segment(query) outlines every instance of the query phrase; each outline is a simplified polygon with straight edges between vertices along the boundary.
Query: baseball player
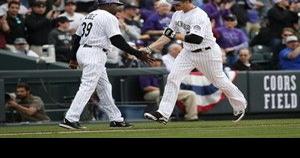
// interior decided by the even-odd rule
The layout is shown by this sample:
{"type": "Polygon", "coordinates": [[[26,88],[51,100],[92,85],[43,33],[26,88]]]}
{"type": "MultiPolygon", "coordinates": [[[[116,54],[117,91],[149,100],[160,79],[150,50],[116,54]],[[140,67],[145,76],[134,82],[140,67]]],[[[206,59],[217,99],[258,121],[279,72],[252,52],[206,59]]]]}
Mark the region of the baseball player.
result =
{"type": "Polygon", "coordinates": [[[98,0],[98,9],[86,15],[73,37],[73,45],[71,59],[69,65],[71,69],[76,69],[78,65],[83,69],[80,87],[72,103],[70,108],[67,112],[64,121],[58,125],[61,127],[69,129],[84,129],[79,123],[80,116],[84,108],[94,91],[95,89],[100,100],[99,105],[108,116],[110,123],[110,127],[129,127],[132,125],[126,122],[125,122],[119,110],[115,104],[112,97],[112,88],[107,76],[105,65],[107,58],[107,53],[110,53],[112,49],[112,45],[124,51],[134,55],[142,61],[147,62],[155,61],[146,52],[142,52],[130,47],[121,35],[117,19],[114,15],[117,11],[118,7],[123,4],[117,0],[98,0]]]}
{"type": "Polygon", "coordinates": [[[181,81],[196,67],[201,72],[218,88],[227,96],[232,107],[233,108],[234,118],[233,122],[237,122],[243,118],[247,106],[247,102],[240,90],[227,78],[222,69],[223,65],[222,64],[221,49],[216,43],[212,31],[212,27],[208,15],[201,9],[193,5],[192,0],[172,0],[168,1],[175,7],[176,11],[173,16],[169,27],[165,30],[163,35],[156,41],[147,47],[142,49],[145,51],[152,52],[164,45],[174,39],[183,41],[183,46],[184,48],[175,60],[175,62],[168,77],[163,96],[158,111],[143,114],[145,118],[166,124],[174,108],[181,81]]]}

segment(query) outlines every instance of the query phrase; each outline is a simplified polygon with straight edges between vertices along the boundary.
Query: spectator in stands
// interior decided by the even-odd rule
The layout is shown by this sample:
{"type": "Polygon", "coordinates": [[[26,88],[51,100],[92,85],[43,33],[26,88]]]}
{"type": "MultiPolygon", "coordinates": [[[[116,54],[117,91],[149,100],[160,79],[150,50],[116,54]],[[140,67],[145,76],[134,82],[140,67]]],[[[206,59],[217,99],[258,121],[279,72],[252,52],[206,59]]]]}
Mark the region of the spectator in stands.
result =
{"type": "Polygon", "coordinates": [[[76,12],[75,12],[77,7],[75,1],[73,0],[67,0],[65,4],[65,12],[59,16],[64,16],[73,21],[71,22],[70,23],[69,32],[72,34],[74,34],[78,27],[80,26],[81,22],[81,21],[84,17],[84,15],[80,13],[76,12]]]}
{"type": "Polygon", "coordinates": [[[267,16],[267,12],[273,7],[273,1],[271,0],[258,0],[261,1],[264,5],[264,7],[260,8],[260,17],[266,17],[267,16]]]}
{"type": "Polygon", "coordinates": [[[16,38],[26,38],[26,31],[25,20],[22,15],[18,14],[20,7],[20,2],[14,1],[10,1],[8,4],[7,20],[9,27],[9,29],[6,34],[7,48],[8,48],[12,51],[16,50],[15,49],[14,46],[14,42],[16,38]]]}
{"type": "Polygon", "coordinates": [[[134,25],[130,25],[125,22],[125,17],[126,17],[125,13],[124,8],[120,7],[117,13],[116,14],[117,19],[118,17],[120,29],[123,36],[126,41],[130,42],[134,42],[140,39],[148,39],[150,38],[149,35],[141,35],[141,29],[140,29],[134,25]]]}
{"type": "Polygon", "coordinates": [[[228,65],[227,62],[227,58],[226,53],[224,49],[221,49],[222,55],[222,57],[223,69],[226,75],[227,75],[228,72],[232,70],[231,69],[228,65]]]}
{"type": "Polygon", "coordinates": [[[268,45],[272,48],[276,48],[281,42],[281,34],[284,27],[290,27],[297,21],[298,23],[298,17],[297,13],[292,11],[293,10],[289,10],[289,0],[273,0],[274,4],[275,3],[273,7],[268,11],[268,15],[267,15],[269,23],[269,29],[270,29],[268,37],[270,40],[270,44],[268,45]]]}
{"type": "Polygon", "coordinates": [[[295,36],[289,36],[288,38],[287,36],[286,43],[287,47],[280,52],[279,55],[280,69],[283,70],[300,70],[300,44],[298,38],[295,36]]]}
{"type": "Polygon", "coordinates": [[[28,0],[29,5],[31,8],[32,11],[32,8],[37,1],[42,2],[44,3],[46,7],[46,12],[45,10],[46,15],[49,11],[53,10],[53,5],[54,1],[52,0],[28,0]]]}
{"type": "Polygon", "coordinates": [[[49,34],[48,38],[48,42],[49,44],[53,44],[55,47],[55,49],[56,61],[65,62],[69,62],[70,58],[72,43],[71,45],[72,38],[71,34],[68,33],[68,31],[71,20],[64,16],[63,16],[56,18],[55,21],[56,28],[52,30],[49,34]]]}
{"type": "Polygon", "coordinates": [[[148,6],[144,6],[143,1],[140,2],[140,16],[143,21],[146,21],[152,14],[156,13],[158,8],[158,4],[159,4],[161,0],[152,0],[152,2],[144,2],[146,3],[150,3],[150,5],[148,6]]]}
{"type": "Polygon", "coordinates": [[[40,1],[36,1],[33,5],[32,10],[32,14],[27,16],[25,20],[25,23],[27,28],[28,34],[28,38],[27,40],[30,45],[30,49],[37,53],[40,56],[42,56],[42,46],[46,44],[48,44],[48,35],[51,30],[52,30],[53,26],[53,19],[55,19],[59,14],[53,10],[49,11],[45,16],[46,10],[46,5],[45,3],[40,1]]]}
{"type": "Polygon", "coordinates": [[[62,13],[64,11],[65,1],[66,0],[53,0],[52,9],[60,13],[62,13]]]}
{"type": "MultiPolygon", "coordinates": [[[[291,0],[290,9],[291,10],[294,12],[298,13],[299,16],[300,10],[300,1],[298,0],[291,0]]],[[[297,19],[294,20],[292,28],[294,29],[295,33],[295,34],[298,38],[299,40],[300,38],[300,21],[298,16],[298,21],[295,20],[297,19]]]]}
{"type": "Polygon", "coordinates": [[[25,38],[16,38],[14,42],[15,51],[14,52],[19,55],[24,56],[28,56],[36,58],[39,58],[39,55],[31,50],[27,50],[28,46],[28,44],[25,38]]]}
{"type": "Polygon", "coordinates": [[[7,0],[7,3],[1,5],[0,8],[2,10],[6,12],[7,12],[9,7],[9,3],[13,1],[16,2],[20,4],[19,7],[18,14],[20,14],[24,16],[25,15],[28,13],[29,13],[29,11],[25,6],[20,3],[20,0],[7,0]]]}
{"type": "Polygon", "coordinates": [[[139,7],[134,3],[128,3],[130,4],[125,4],[124,7],[124,18],[125,18],[124,22],[128,25],[135,26],[137,30],[138,28],[140,31],[141,27],[142,27],[140,22],[136,20],[136,19],[138,15],[137,12],[138,14],[138,9],[139,7]]]}
{"type": "Polygon", "coordinates": [[[254,35],[258,33],[261,27],[260,25],[261,19],[259,13],[259,9],[261,9],[264,5],[263,3],[257,0],[246,0],[247,3],[248,1],[249,9],[247,9],[247,17],[246,30],[248,35],[252,38],[254,37],[254,35]]]}
{"type": "Polygon", "coordinates": [[[176,58],[179,54],[183,48],[182,47],[181,45],[177,43],[174,43],[170,45],[168,49],[168,54],[167,54],[163,56],[162,57],[163,63],[165,64],[166,68],[170,73],[171,69],[172,68],[176,58]]]}
{"type": "Polygon", "coordinates": [[[290,27],[286,27],[284,28],[283,29],[283,30],[281,34],[282,41],[281,44],[282,44],[280,48],[278,49],[282,50],[284,47],[285,49],[287,37],[295,35],[295,31],[291,28],[290,27]]]}
{"type": "MultiPolygon", "coordinates": [[[[139,76],[139,81],[141,89],[143,89],[144,93],[144,99],[147,101],[154,101],[158,103],[159,102],[160,94],[159,84],[159,80],[156,76],[152,75],[149,75],[145,76],[139,76]]],[[[198,120],[198,114],[197,97],[195,92],[188,90],[179,90],[178,96],[178,100],[183,102],[183,103],[185,107],[185,117],[184,115],[185,120],[193,121],[194,120],[198,120]]],[[[149,65],[152,67],[160,67],[162,66],[162,62],[159,58],[157,60],[149,65]]]]}
{"type": "Polygon", "coordinates": [[[6,43],[5,34],[8,30],[9,32],[9,27],[8,23],[6,19],[6,13],[0,9],[0,49],[6,49],[6,43]]]}
{"type": "Polygon", "coordinates": [[[172,17],[171,10],[171,5],[167,2],[159,1],[158,4],[157,12],[156,12],[147,18],[147,19],[144,23],[142,28],[142,32],[143,34],[147,34],[151,37],[151,41],[154,41],[158,39],[163,33],[165,28],[167,28],[169,25],[172,17]]]}
{"type": "Polygon", "coordinates": [[[32,95],[31,92],[29,85],[28,85],[24,83],[21,83],[16,86],[16,97],[15,99],[11,99],[6,106],[10,109],[13,109],[20,113],[21,117],[22,117],[22,121],[50,121],[50,118],[46,115],[44,107],[44,104],[41,98],[37,96],[32,95]]]}
{"type": "Polygon", "coordinates": [[[248,48],[244,48],[239,51],[239,58],[237,62],[231,67],[233,69],[231,70],[245,71],[256,70],[260,70],[260,67],[256,64],[252,63],[250,60],[252,55],[249,49],[248,48]]]}
{"type": "Polygon", "coordinates": [[[249,0],[236,0],[236,1],[232,7],[231,10],[232,14],[236,15],[237,19],[237,27],[241,29],[245,30],[246,25],[248,20],[248,12],[247,12],[251,7],[250,8],[250,4],[249,0]]]}
{"type": "Polygon", "coordinates": [[[220,47],[224,49],[227,55],[227,63],[230,67],[231,66],[235,63],[237,59],[236,55],[240,49],[249,47],[248,46],[248,38],[246,34],[240,29],[236,28],[237,23],[236,16],[232,14],[230,14],[224,17],[225,23],[225,25],[226,26],[217,28],[215,34],[217,41],[217,42],[220,46],[220,47]]]}
{"type": "Polygon", "coordinates": [[[274,51],[273,54],[272,60],[272,64],[275,70],[277,70],[279,67],[279,58],[278,58],[280,51],[284,49],[285,47],[286,49],[286,41],[287,37],[294,35],[295,35],[295,31],[293,29],[289,27],[285,27],[282,32],[281,35],[282,40],[281,43],[276,46],[276,48],[271,49],[274,51]]]}
{"type": "Polygon", "coordinates": [[[208,3],[203,5],[203,10],[207,13],[209,17],[215,21],[216,25],[216,27],[219,27],[224,26],[222,17],[225,16],[230,13],[230,10],[234,3],[232,2],[220,0],[212,0],[208,3]]]}

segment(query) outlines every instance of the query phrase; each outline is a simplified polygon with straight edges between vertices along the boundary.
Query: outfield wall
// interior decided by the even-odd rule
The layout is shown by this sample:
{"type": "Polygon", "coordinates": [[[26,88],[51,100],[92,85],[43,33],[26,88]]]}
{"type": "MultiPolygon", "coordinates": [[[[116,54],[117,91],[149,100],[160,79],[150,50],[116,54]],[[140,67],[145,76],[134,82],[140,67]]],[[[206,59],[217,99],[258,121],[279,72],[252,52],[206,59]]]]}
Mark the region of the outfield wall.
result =
{"type": "MultiPolygon", "coordinates": [[[[255,114],[263,114],[267,115],[272,114],[285,114],[300,113],[300,71],[258,71],[256,72],[237,72],[237,75],[233,82],[243,92],[249,103],[247,111],[248,115],[255,114]]],[[[27,70],[23,71],[0,71],[0,92],[1,96],[5,92],[13,92],[15,88],[16,83],[21,82],[28,82],[32,88],[32,93],[41,96],[46,104],[46,108],[54,120],[60,120],[70,103],[66,103],[66,98],[72,98],[75,94],[78,88],[80,81],[81,71],[61,70],[27,70]]],[[[133,69],[108,69],[108,75],[113,87],[113,96],[118,105],[123,104],[139,106],[137,105],[144,105],[142,102],[142,91],[139,87],[137,76],[140,75],[152,74],[160,76],[161,83],[165,82],[167,71],[163,68],[142,68],[133,69]]],[[[227,115],[232,114],[232,109],[227,99],[223,99],[212,110],[208,111],[205,115],[223,114],[227,115]]],[[[4,97],[0,96],[0,122],[5,120],[3,109],[4,109],[3,101],[4,97]]],[[[127,108],[120,108],[126,112],[127,108]]],[[[161,84],[161,91],[163,89],[163,84],[161,84]]]]}

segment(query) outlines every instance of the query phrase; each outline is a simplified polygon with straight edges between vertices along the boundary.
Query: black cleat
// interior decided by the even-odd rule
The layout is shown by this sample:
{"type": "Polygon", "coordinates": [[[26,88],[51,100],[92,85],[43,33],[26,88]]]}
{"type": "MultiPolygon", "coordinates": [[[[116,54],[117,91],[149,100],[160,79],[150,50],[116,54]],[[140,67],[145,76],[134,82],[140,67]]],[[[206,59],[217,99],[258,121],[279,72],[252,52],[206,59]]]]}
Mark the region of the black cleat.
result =
{"type": "Polygon", "coordinates": [[[233,122],[236,123],[240,121],[244,116],[245,114],[245,110],[243,110],[245,109],[241,110],[237,112],[235,112],[233,118],[233,122]]]}
{"type": "Polygon", "coordinates": [[[132,127],[133,125],[129,123],[124,121],[122,122],[121,122],[114,121],[110,122],[110,127],[132,127]]]}
{"type": "Polygon", "coordinates": [[[151,120],[156,121],[165,125],[166,125],[168,121],[169,120],[160,113],[156,111],[154,112],[145,113],[144,116],[145,118],[151,120]]]}
{"type": "Polygon", "coordinates": [[[86,129],[86,127],[81,126],[79,122],[70,122],[69,120],[65,119],[64,119],[62,123],[59,124],[60,127],[73,130],[80,129],[86,129]]]}

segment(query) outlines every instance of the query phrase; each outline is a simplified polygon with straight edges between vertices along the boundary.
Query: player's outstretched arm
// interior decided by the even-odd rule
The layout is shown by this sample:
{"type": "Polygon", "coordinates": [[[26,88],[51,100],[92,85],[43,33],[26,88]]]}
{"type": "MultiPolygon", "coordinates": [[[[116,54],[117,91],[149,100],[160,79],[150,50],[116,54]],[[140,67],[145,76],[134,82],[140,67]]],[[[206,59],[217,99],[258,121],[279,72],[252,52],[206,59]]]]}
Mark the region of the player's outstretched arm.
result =
{"type": "Polygon", "coordinates": [[[147,63],[151,63],[154,62],[154,59],[150,57],[150,53],[149,55],[146,51],[140,51],[135,49],[130,46],[129,45],[121,35],[116,35],[112,37],[111,36],[110,40],[112,44],[113,45],[123,51],[135,56],[142,61],[147,63]]]}
{"type": "Polygon", "coordinates": [[[155,52],[159,52],[162,47],[163,49],[163,46],[167,44],[173,39],[176,37],[176,33],[170,28],[166,28],[168,29],[165,29],[162,36],[157,40],[148,46],[148,47],[140,49],[140,50],[145,51],[147,51],[149,53],[155,52]]]}
{"type": "Polygon", "coordinates": [[[171,40],[171,39],[164,35],[162,35],[159,39],[154,42],[144,49],[142,49],[140,50],[147,51],[149,53],[155,52],[159,52],[161,47],[162,49],[164,45],[168,44],[171,40]]]}

